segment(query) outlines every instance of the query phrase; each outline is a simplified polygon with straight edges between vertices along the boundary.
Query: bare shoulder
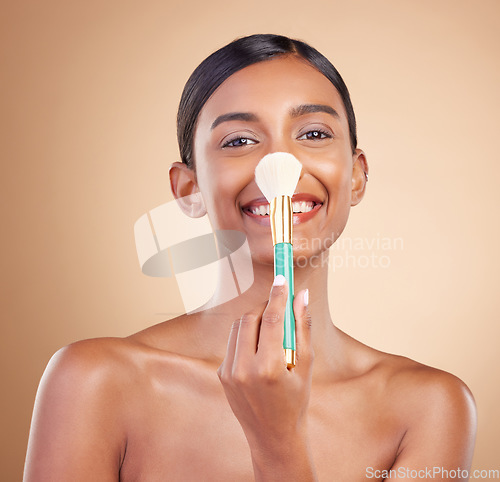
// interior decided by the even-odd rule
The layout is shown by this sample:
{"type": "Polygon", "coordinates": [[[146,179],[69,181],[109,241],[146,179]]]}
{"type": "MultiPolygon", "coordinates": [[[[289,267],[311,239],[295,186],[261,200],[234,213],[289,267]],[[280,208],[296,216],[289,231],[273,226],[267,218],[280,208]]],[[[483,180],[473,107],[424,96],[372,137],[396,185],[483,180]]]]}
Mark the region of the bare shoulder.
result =
{"type": "Polygon", "coordinates": [[[382,364],[386,377],[387,390],[396,403],[405,401],[404,405],[414,414],[424,412],[428,417],[432,414],[446,416],[460,415],[462,420],[475,418],[475,404],[473,396],[467,385],[458,377],[448,372],[432,367],[423,364],[405,357],[389,354],[382,354],[382,364]]]}
{"type": "Polygon", "coordinates": [[[87,389],[94,389],[100,393],[111,392],[124,381],[122,376],[126,371],[130,376],[133,364],[135,347],[125,339],[115,338],[96,338],[76,342],[59,349],[51,358],[42,379],[42,383],[83,383],[87,389]],[[101,391],[108,386],[109,390],[101,391]]]}
{"type": "Polygon", "coordinates": [[[460,467],[470,468],[474,448],[477,424],[476,407],[472,393],[463,381],[451,373],[431,367],[405,357],[382,352],[359,343],[351,343],[356,360],[362,360],[362,376],[357,378],[363,387],[367,410],[375,410],[381,415],[384,424],[390,421],[395,430],[395,447],[393,469],[400,470],[395,480],[408,480],[405,470],[409,468],[442,467],[449,469],[460,467]]]}
{"type": "MultiPolygon", "coordinates": [[[[164,346],[159,346],[155,339],[157,326],[153,327],[125,338],[115,338],[111,337],[88,339],[72,343],[58,350],[52,357],[42,379],[42,384],[65,384],[76,385],[87,392],[104,399],[109,397],[116,398],[121,392],[126,391],[132,386],[136,390],[142,384],[148,384],[147,375],[155,372],[154,367],[160,365],[164,369],[170,365],[172,369],[179,363],[179,359],[185,358],[164,346]]],[[[163,334],[170,335],[172,330],[166,329],[163,334]]]]}
{"type": "Polygon", "coordinates": [[[463,381],[451,373],[419,363],[406,357],[377,352],[378,363],[374,371],[382,388],[379,394],[384,398],[384,405],[393,418],[397,420],[402,431],[395,466],[408,467],[414,465],[424,465],[433,461],[436,466],[453,466],[470,467],[474,447],[477,425],[476,405],[472,393],[463,381]]]}
{"type": "Polygon", "coordinates": [[[130,409],[135,401],[139,406],[143,401],[143,397],[156,382],[166,383],[177,380],[176,373],[180,371],[184,372],[191,366],[199,362],[182,349],[181,341],[187,330],[184,325],[189,317],[183,316],[158,324],[125,338],[110,337],[89,339],[75,342],[60,349],[52,356],[43,375],[36,400],[56,398],[58,403],[65,403],[86,400],[87,404],[99,405],[102,410],[109,406],[115,414],[125,416],[120,410],[122,406],[130,409]]]}
{"type": "Polygon", "coordinates": [[[41,380],[35,402],[27,450],[24,480],[92,480],[96,474],[100,481],[116,480],[125,451],[126,443],[125,427],[123,423],[125,380],[126,349],[118,339],[96,339],[71,344],[57,351],[50,360],[41,380]]]}
{"type": "Polygon", "coordinates": [[[29,438],[24,480],[117,480],[125,456],[128,438],[135,421],[149,400],[155,399],[154,388],[175,378],[180,357],[158,349],[132,338],[97,338],[76,342],[62,348],[53,355],[42,377],[36,398],[29,438]]]}
{"type": "Polygon", "coordinates": [[[93,365],[100,366],[103,362],[118,361],[127,353],[127,345],[126,338],[110,338],[96,338],[83,340],[72,343],[58,350],[53,356],[50,363],[52,363],[83,368],[89,368],[93,365]]]}
{"type": "Polygon", "coordinates": [[[87,417],[87,422],[97,422],[102,413],[105,425],[119,431],[119,419],[123,414],[121,409],[125,407],[124,397],[131,385],[139,379],[137,356],[138,349],[125,339],[115,338],[97,338],[76,342],[59,349],[51,358],[42,377],[35,401],[34,422],[42,421],[53,416],[72,418],[83,420],[87,417]]]}
{"type": "Polygon", "coordinates": [[[448,372],[418,362],[409,358],[380,351],[363,344],[348,336],[351,359],[355,360],[352,365],[359,367],[354,371],[355,375],[363,374],[363,379],[382,396],[386,397],[396,405],[400,405],[414,412],[419,406],[424,407],[428,411],[432,406],[436,410],[445,408],[449,411],[453,407],[475,412],[475,404],[473,396],[466,384],[458,377],[448,372]]]}

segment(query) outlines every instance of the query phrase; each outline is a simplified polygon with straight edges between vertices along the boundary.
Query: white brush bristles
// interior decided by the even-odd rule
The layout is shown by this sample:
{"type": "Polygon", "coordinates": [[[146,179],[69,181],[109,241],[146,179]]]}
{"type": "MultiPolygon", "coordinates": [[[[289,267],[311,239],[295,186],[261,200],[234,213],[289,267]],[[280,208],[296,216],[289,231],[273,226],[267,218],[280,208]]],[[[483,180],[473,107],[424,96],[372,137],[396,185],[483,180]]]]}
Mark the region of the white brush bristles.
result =
{"type": "Polygon", "coordinates": [[[274,152],[263,157],[255,169],[255,177],[257,185],[270,204],[274,198],[284,195],[292,197],[298,182],[302,168],[301,164],[296,157],[289,153],[283,152],[274,152]]]}

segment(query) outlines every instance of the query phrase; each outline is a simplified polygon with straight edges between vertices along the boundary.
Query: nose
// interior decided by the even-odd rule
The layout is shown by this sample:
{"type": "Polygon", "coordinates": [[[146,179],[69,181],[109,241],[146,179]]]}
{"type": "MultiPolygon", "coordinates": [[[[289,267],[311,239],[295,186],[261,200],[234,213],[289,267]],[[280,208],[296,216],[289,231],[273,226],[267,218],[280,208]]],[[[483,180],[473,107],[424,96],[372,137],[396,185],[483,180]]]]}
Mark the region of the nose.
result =
{"type": "Polygon", "coordinates": [[[276,139],[269,143],[265,152],[263,152],[262,157],[265,155],[278,152],[282,152],[292,154],[302,165],[302,171],[301,169],[299,180],[303,177],[306,170],[305,162],[302,158],[300,150],[291,139],[276,139]]]}
{"type": "Polygon", "coordinates": [[[300,161],[300,146],[298,146],[296,141],[286,132],[281,132],[282,127],[278,127],[275,132],[272,133],[267,140],[265,152],[264,151],[263,155],[275,152],[284,152],[289,153],[293,155],[300,161]]]}
{"type": "Polygon", "coordinates": [[[267,146],[266,154],[276,152],[284,152],[292,154],[298,158],[296,151],[297,151],[297,147],[294,143],[292,139],[288,139],[284,136],[277,136],[270,139],[267,146]]]}

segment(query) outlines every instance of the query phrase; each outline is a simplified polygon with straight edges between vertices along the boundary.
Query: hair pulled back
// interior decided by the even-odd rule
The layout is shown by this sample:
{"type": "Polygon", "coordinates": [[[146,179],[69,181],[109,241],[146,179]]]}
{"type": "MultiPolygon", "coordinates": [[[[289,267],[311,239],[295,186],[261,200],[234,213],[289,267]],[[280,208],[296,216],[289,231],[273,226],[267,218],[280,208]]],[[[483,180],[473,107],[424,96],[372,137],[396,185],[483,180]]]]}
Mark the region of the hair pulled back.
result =
{"type": "Polygon", "coordinates": [[[257,34],[237,39],[211,54],[193,72],[185,85],[180,102],[177,117],[177,134],[180,153],[182,161],[190,168],[194,168],[193,149],[194,135],[199,114],[206,102],[220,85],[233,74],[250,65],[282,55],[293,54],[305,60],[329,79],[341,96],[347,115],[351,147],[353,151],[357,145],[356,122],[354,112],[347,87],[339,73],[329,60],[318,51],[304,42],[279,35],[267,34],[257,34]]]}

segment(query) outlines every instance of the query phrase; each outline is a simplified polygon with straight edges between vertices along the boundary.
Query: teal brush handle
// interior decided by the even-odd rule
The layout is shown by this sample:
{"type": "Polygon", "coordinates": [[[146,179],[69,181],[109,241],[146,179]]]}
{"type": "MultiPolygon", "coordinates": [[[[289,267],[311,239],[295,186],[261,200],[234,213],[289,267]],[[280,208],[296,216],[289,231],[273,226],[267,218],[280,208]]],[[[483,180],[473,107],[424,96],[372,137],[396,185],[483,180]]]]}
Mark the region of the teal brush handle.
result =
{"type": "Polygon", "coordinates": [[[279,274],[283,275],[286,278],[288,287],[288,295],[285,312],[284,323],[284,331],[283,348],[286,349],[295,351],[296,347],[295,338],[295,321],[293,309],[294,289],[293,262],[293,246],[289,243],[284,242],[275,244],[274,249],[274,266],[275,276],[279,274]]]}

